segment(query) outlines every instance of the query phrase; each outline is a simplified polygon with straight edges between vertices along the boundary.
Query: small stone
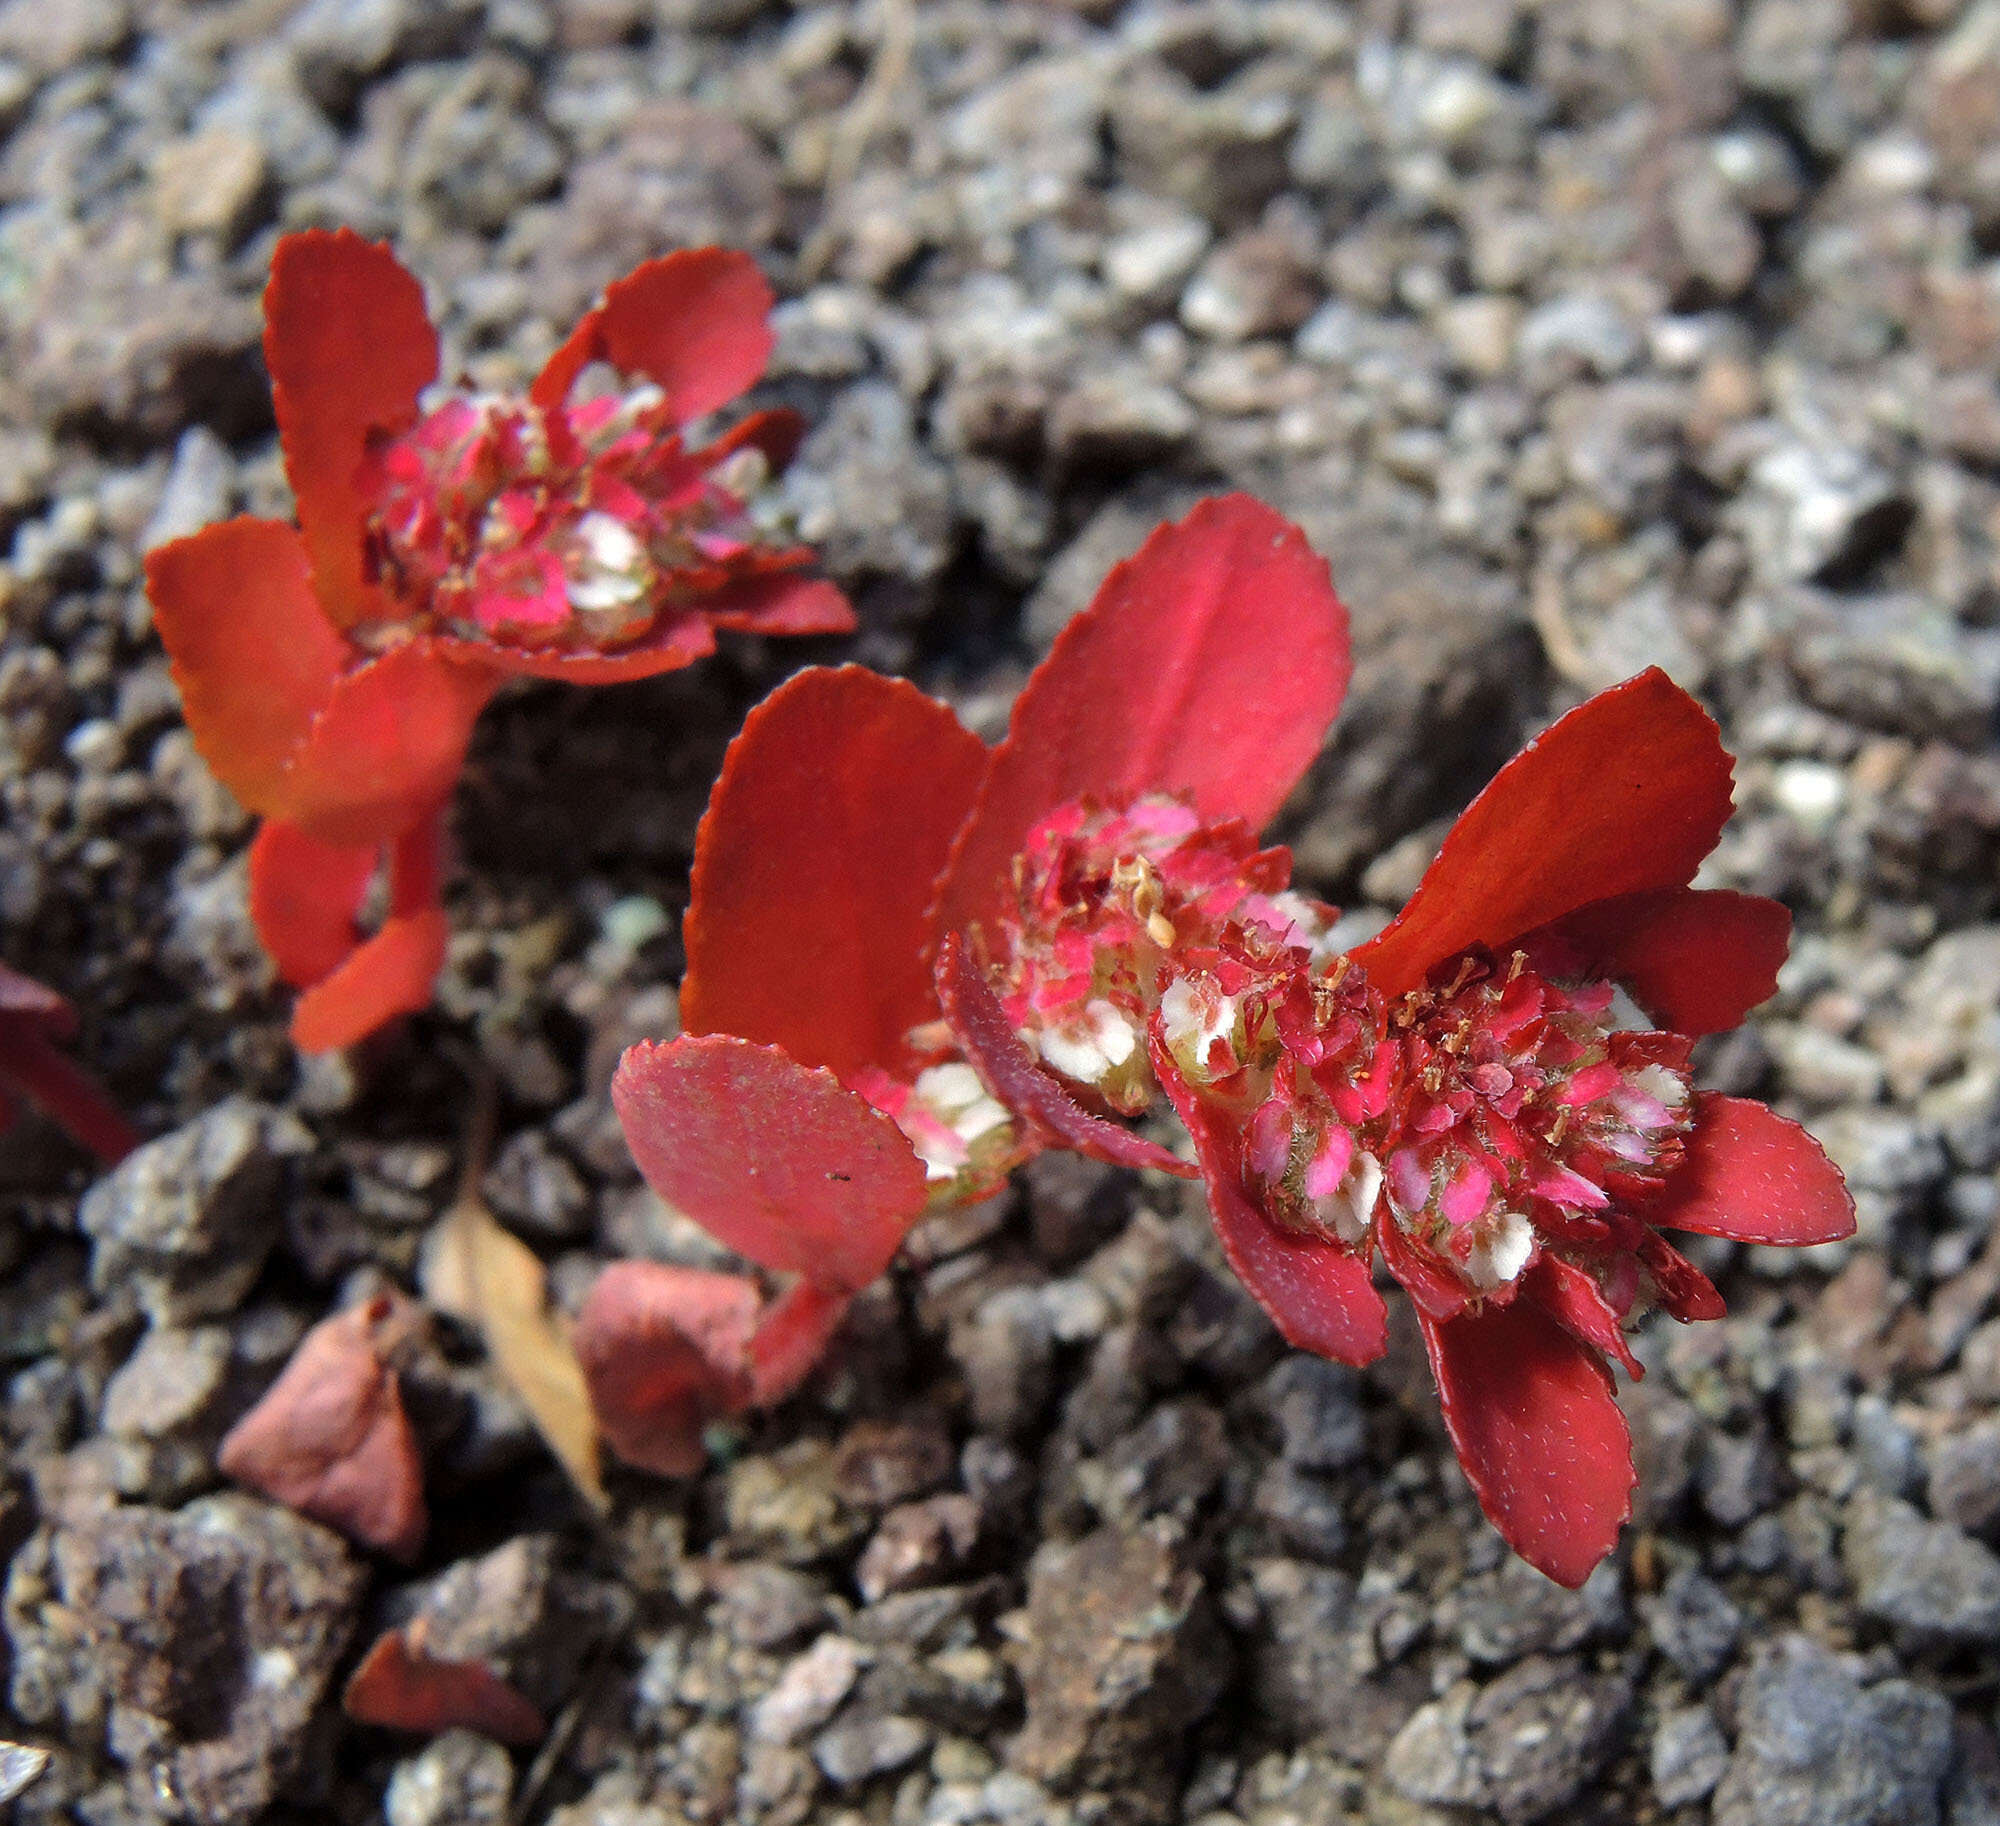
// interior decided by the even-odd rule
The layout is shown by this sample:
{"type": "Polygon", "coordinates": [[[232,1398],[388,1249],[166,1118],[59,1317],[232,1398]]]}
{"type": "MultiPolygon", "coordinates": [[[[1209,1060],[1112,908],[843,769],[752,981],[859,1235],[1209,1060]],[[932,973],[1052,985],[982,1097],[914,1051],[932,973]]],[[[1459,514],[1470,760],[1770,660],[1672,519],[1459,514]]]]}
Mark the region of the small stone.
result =
{"type": "Polygon", "coordinates": [[[1391,1783],[1410,1799],[1432,1805],[1487,1807],[1512,1826],[1544,1819],[1578,1794],[1611,1754],[1633,1696],[1623,1679],[1588,1674],[1574,1661],[1536,1657],[1523,1661],[1482,1690],[1465,1681],[1415,1715],[1389,1746],[1383,1769],[1391,1783]]]}
{"type": "Polygon", "coordinates": [[[1932,1443],[1928,1451],[1928,1506],[1935,1517],[1973,1534],[1990,1534],[2000,1523],[2000,1417],[1989,1417],[1932,1443]]]}
{"type": "Polygon", "coordinates": [[[1662,1806],[1670,1809],[1691,1805],[1706,1798],[1721,1780],[1730,1760],[1729,1746],[1707,1706],[1691,1706],[1666,1714],[1655,1730],[1650,1751],[1650,1769],[1655,1795],[1662,1806]]]}
{"type": "Polygon", "coordinates": [[[827,1634],[788,1664],[768,1693],[753,1707],[748,1720],[749,1735],[761,1742],[788,1744],[802,1741],[830,1720],[853,1688],[863,1663],[863,1652],[855,1642],[843,1636],[827,1634]]]}
{"type": "Polygon", "coordinates": [[[1864,1689],[1848,1665],[1804,1636],[1790,1635],[1758,1648],[1739,1696],[1736,1748],[1712,1802],[1712,1826],[1929,1826],[1938,1820],[1939,1791],[1951,1759],[1951,1707],[1942,1696],[1900,1680],[1864,1689]]]}
{"type": "Polygon", "coordinates": [[[1280,1550],[1311,1559],[1333,1561],[1344,1551],[1348,1533],[1341,1494],[1329,1483],[1279,1460],[1265,1467],[1252,1492],[1250,1511],[1280,1550]]]}
{"type": "Polygon", "coordinates": [[[864,1599],[871,1604],[891,1593],[948,1580],[961,1574],[978,1544],[982,1520],[977,1500],[963,1493],[950,1493],[895,1507],[887,1513],[856,1564],[855,1582],[864,1599]]]}
{"type": "Polygon", "coordinates": [[[1658,1596],[1646,1601],[1643,1614],[1654,1643],[1695,1691],[1703,1690],[1713,1683],[1733,1656],[1744,1632],[1744,1617],[1720,1586],[1697,1569],[1683,1568],[1671,1576],[1658,1596]]]}
{"type": "Polygon", "coordinates": [[[842,1787],[853,1786],[904,1767],[929,1750],[935,1732],[919,1720],[897,1715],[844,1719],[814,1739],[812,1757],[828,1780],[842,1787]]]}
{"type": "Polygon", "coordinates": [[[1180,318],[1190,331],[1220,342],[1242,342],[1256,337],[1291,333],[1307,320],[1318,301],[1315,286],[1299,264],[1289,239],[1270,231],[1254,231],[1236,237],[1212,253],[1185,290],[1180,303],[1180,318]]]}
{"type": "Polygon", "coordinates": [[[1269,1372],[1260,1390],[1260,1400],[1279,1428],[1283,1460],[1303,1471],[1324,1474],[1340,1472],[1364,1460],[1367,1449],[1366,1427],[1359,1401],[1359,1379],[1351,1369],[1316,1356],[1292,1352],[1269,1372]]]}
{"type": "Polygon", "coordinates": [[[220,1326],[204,1326],[186,1330],[167,1327],[150,1329],[106,1387],[100,1422],[107,1433],[134,1438],[162,1438],[203,1419],[222,1390],[232,1357],[229,1330],[220,1326]]]}
{"type": "Polygon", "coordinates": [[[92,1241],[92,1283],[100,1292],[130,1296],[154,1323],[173,1325],[229,1313],[252,1286],[276,1237],[287,1161],[310,1149],[311,1137],[295,1119],[241,1097],[232,1097],[182,1128],[142,1146],[90,1189],[79,1207],[79,1224],[92,1241]]]}
{"type": "Polygon", "coordinates": [[[628,1625],[633,1602],[626,1589],[569,1569],[556,1536],[524,1532],[486,1554],[457,1562],[432,1578],[398,1593],[387,1620],[399,1626],[422,1620],[425,1652],[436,1660],[483,1663],[548,1717],[573,1693],[580,1671],[602,1642],[628,1625]]]}
{"type": "Polygon", "coordinates": [[[249,224],[254,206],[265,187],[268,175],[264,150],[257,140],[227,127],[216,126],[161,146],[153,158],[154,207],[163,226],[172,234],[214,235],[226,244],[235,242],[249,224]]]}
{"type": "Polygon", "coordinates": [[[1919,1639],[1973,1644],[1992,1640],[2000,1631],[2000,1557],[1947,1521],[1927,1521],[1906,1504],[1865,1493],[1851,1507],[1845,1541],[1845,1563],[1863,1613],[1919,1639]]]}
{"type": "Polygon", "coordinates": [[[1134,298],[1153,298],[1172,291],[1187,278],[1208,247],[1213,235],[1208,223],[1190,214],[1177,214],[1165,220],[1130,230],[1106,242],[1100,259],[1104,274],[1120,291],[1134,298]]]}
{"type": "Polygon", "coordinates": [[[513,1797],[513,1766],[507,1750],[497,1742],[464,1730],[451,1730],[393,1769],[382,1805],[387,1826],[505,1826],[513,1797]]]}
{"type": "Polygon", "coordinates": [[[820,1581],[783,1566],[755,1561],[721,1567],[715,1575],[720,1597],[719,1612],[725,1628],[735,1640],[759,1649],[780,1649],[819,1625],[825,1618],[828,1594],[820,1581]]]}
{"type": "Polygon", "coordinates": [[[300,1769],[322,1695],[348,1640],[367,1575],[334,1533],[271,1505],[235,1493],[203,1498],[176,1512],[126,1506],[42,1530],[14,1559],[7,1582],[5,1622],[13,1653],[11,1704],[21,1719],[97,1748],[125,1770],[148,1815],[210,1826],[246,1826],[276,1800],[300,1769]]]}
{"type": "Polygon", "coordinates": [[[1455,362],[1470,375],[1483,380],[1497,379],[1506,373],[1513,359],[1523,311],[1519,301],[1501,294],[1477,294],[1454,299],[1440,309],[1436,321],[1438,331],[1455,362]]]}
{"type": "Polygon", "coordinates": [[[1076,1543],[1045,1545],[1031,1562],[1020,1671],[1026,1706],[1026,1723],[1007,1753],[1013,1768],[1055,1788],[1157,1794],[1172,1783],[1185,1733],[1211,1710],[1226,1684],[1228,1650],[1180,1529],[1162,1519],[1128,1533],[1105,1527],[1076,1543]]]}
{"type": "Polygon", "coordinates": [[[1615,1635],[1626,1620],[1621,1574],[1614,1563],[1601,1564],[1580,1589],[1572,1591],[1557,1585],[1518,1559],[1509,1558],[1494,1572],[1469,1579],[1454,1595],[1456,1634],[1460,1648],[1475,1662],[1504,1666],[1531,1654],[1565,1653],[1580,1648],[1594,1637],[1615,1635]]]}
{"type": "Polygon", "coordinates": [[[840,1441],[834,1460],[835,1490],[842,1501],[858,1509],[885,1510],[930,1493],[948,1480],[954,1468],[954,1451],[947,1433],[935,1422],[863,1421],[850,1428],[840,1441]]]}
{"type": "Polygon", "coordinates": [[[1340,1756],[1364,1765],[1372,1762],[1427,1695],[1408,1671],[1383,1672],[1372,1612],[1358,1600],[1353,1578],[1332,1567],[1284,1559],[1261,1559],[1251,1566],[1251,1581],[1263,1622],[1251,1640],[1251,1688],[1257,1707],[1282,1730],[1299,1739],[1321,1739],[1340,1756]]]}

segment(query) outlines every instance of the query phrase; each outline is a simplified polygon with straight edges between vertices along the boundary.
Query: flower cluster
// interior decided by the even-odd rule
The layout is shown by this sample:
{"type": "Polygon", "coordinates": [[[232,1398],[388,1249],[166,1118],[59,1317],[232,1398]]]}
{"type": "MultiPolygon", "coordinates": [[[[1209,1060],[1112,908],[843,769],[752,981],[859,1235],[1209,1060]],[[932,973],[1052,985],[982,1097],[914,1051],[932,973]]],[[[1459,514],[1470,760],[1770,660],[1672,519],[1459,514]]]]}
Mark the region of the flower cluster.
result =
{"type": "Polygon", "coordinates": [[[1515,1549],[1553,1578],[1576,1585],[1611,1548],[1630,1506],[1632,1458],[1607,1359],[1639,1374],[1624,1328],[1649,1304],[1687,1321],[1720,1314],[1720,1296],[1665,1231],[1799,1245],[1848,1235],[1854,1210],[1838,1175],[1804,1131],[1756,1104],[1695,1091],[1688,1076],[1692,1038],[1732,1026],[1773,988],[1790,921],[1775,902],[1688,885],[1730,813],[1732,765],[1705,713],[1655,670],[1566,715],[1508,766],[1462,817],[1403,914],[1364,945],[1339,951],[1333,910],[1289,890],[1290,857],[1255,840],[1319,747],[1348,679],[1347,621],[1321,561],[1267,508],[1229,496],[1160,531],[1072,623],[1018,699],[1006,738],[992,751],[914,689],[849,668],[800,673],[755,711],[731,750],[698,838],[681,1040],[628,1053],[613,1090],[636,1160],[663,1197],[790,1286],[767,1306],[747,1283],[677,1286],[685,1271],[624,1264],[586,1310],[582,1338],[620,1450],[660,1466],[698,1463],[704,1421],[773,1398],[807,1369],[850,1296],[883,1270],[919,1215],[979,1194],[1045,1146],[1203,1177],[1224,1254],[1291,1344],[1354,1364],[1386,1348],[1377,1259],[1413,1300],[1458,1455],[1486,1512],[1515,1549]],[[1119,1123],[1165,1100],[1189,1132],[1195,1168],[1119,1123]]]}
{"type": "Polygon", "coordinates": [[[386,249],[345,232],[309,232],[281,240],[266,295],[266,355],[299,524],[240,517],[159,549],[148,559],[148,589],[197,745],[217,774],[263,822],[250,857],[252,916],[282,977],[302,990],[293,1033],[308,1051],[341,1047],[427,1001],[445,953],[443,817],[478,714],[506,678],[526,675],[600,684],[679,668],[713,651],[717,629],[783,634],[846,631],[853,613],[836,588],[805,573],[812,554],[758,537],[753,492],[793,451],[800,427],[790,413],[755,413],[707,446],[689,445],[684,428],[737,397],[761,375],[771,347],[769,290],[749,256],[710,248],[653,260],[610,287],[518,400],[439,386],[439,345],[418,285],[386,249]],[[378,875],[386,877],[385,914],[369,934],[359,923],[378,875]],[[589,370],[609,370],[621,391],[586,392],[589,370]]]}

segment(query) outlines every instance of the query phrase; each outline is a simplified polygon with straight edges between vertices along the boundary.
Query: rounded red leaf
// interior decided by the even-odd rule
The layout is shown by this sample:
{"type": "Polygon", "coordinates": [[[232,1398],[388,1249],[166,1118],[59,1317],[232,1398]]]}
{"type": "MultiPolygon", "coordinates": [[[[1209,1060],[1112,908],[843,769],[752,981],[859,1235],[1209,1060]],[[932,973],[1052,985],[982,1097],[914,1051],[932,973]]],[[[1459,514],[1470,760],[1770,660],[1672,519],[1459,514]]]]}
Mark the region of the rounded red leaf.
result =
{"type": "Polygon", "coordinates": [[[380,1297],[323,1321],[309,1331],[276,1381],[222,1441],[217,1463],[226,1476],[363,1544],[405,1561],[415,1558],[427,1528],[421,1456],[403,1405],[395,1372],[385,1360],[378,1335],[392,1314],[392,1301],[380,1297]]]}
{"type": "Polygon", "coordinates": [[[1674,1032],[1693,1036],[1728,1030],[1774,992],[1792,931],[1790,911],[1774,900],[1734,892],[1668,888],[1593,903],[1545,928],[1546,935],[1577,950],[1590,972],[1623,985],[1656,1023],[1674,1032]]]}
{"type": "Polygon", "coordinates": [[[1458,819],[1409,903],[1387,928],[1352,954],[1387,996],[1419,985],[1434,967],[1476,945],[1498,948],[1599,900],[1686,885],[1715,843],[1730,812],[1732,765],[1713,720],[1656,667],[1596,696],[1561,718],[1504,767],[1458,819]]]}
{"type": "Polygon", "coordinates": [[[612,1098],[636,1163],[659,1196],[738,1253],[772,1270],[802,1274],[826,1291],[857,1292],[882,1272],[926,1203],[925,1168],[899,1129],[824,1069],[808,1069],[777,1049],[728,1036],[710,1035],[635,1046],[623,1056],[612,1085],[612,1098]]]}
{"type": "Polygon", "coordinates": [[[1379,1357],[1386,1347],[1387,1310],[1371,1279],[1369,1252],[1280,1228],[1244,1191],[1239,1141],[1216,1113],[1192,1094],[1177,1074],[1167,1069],[1163,1044],[1155,1037],[1154,1050],[1161,1081],[1193,1139],[1218,1239],[1233,1270],[1291,1346],[1358,1367],[1379,1357]]]}
{"type": "Polygon", "coordinates": [[[311,587],[305,543],[295,528],[277,521],[237,517],[161,547],[145,559],[148,595],[195,744],[214,772],[249,810],[266,815],[285,811],[287,766],[304,743],[350,657],[349,645],[329,621],[311,587]]]}
{"type": "Polygon", "coordinates": [[[432,908],[390,918],[333,972],[307,989],[295,1007],[290,1030],[295,1044],[306,1053],[333,1051],[354,1045],[399,1015],[416,1012],[428,1004],[448,949],[449,925],[443,910],[432,908]]]}
{"type": "Polygon", "coordinates": [[[362,942],[356,919],[382,857],[379,845],[328,845],[282,820],[266,819],[252,843],[248,860],[250,913],[260,939],[284,983],[304,988],[333,973],[362,942]]]}
{"type": "Polygon", "coordinates": [[[709,1421],[742,1409],[752,1393],[750,1350],[762,1303],[756,1286],[744,1277],[646,1261],[614,1262],[599,1275],[577,1317],[572,1336],[598,1425],[608,1446],[625,1462],[663,1476],[688,1476],[700,1470],[707,1457],[702,1434],[709,1421]]]}
{"type": "Polygon", "coordinates": [[[281,778],[276,813],[329,844],[385,843],[395,838],[449,797],[462,768],[474,723],[501,680],[492,668],[462,663],[447,644],[418,638],[344,671],[281,778]]]}
{"type": "Polygon", "coordinates": [[[866,1065],[894,1069],[905,1059],[907,1031],[939,1013],[923,948],[926,912],[954,835],[969,807],[988,753],[947,708],[905,683],[852,667],[802,671],[752,711],[728,753],[698,832],[685,934],[687,965],[680,1006],[687,1031],[728,1033],[781,1046],[801,1065],[824,1065],[845,1078],[866,1065]]]}
{"type": "Polygon", "coordinates": [[[646,263],[607,288],[603,303],[589,313],[549,360],[530,393],[539,405],[559,404],[582,369],[592,360],[605,360],[623,373],[646,376],[664,391],[680,423],[686,423],[738,397],[761,377],[775,340],[767,322],[774,295],[753,258],[742,252],[712,247],[677,251],[646,263]]]}
{"type": "Polygon", "coordinates": [[[342,628],[371,617],[377,592],[364,574],[363,530],[368,508],[359,481],[371,432],[400,433],[416,421],[420,393],[437,378],[439,352],[420,286],[387,248],[344,229],[287,234],[278,244],[265,297],[265,350],[281,443],[318,594],[330,618],[342,628]]]}
{"type": "Polygon", "coordinates": [[[992,916],[1031,828],[1056,807],[1088,794],[1186,793],[1210,822],[1240,817],[1255,829],[1270,819],[1314,756],[1343,699],[1351,670],[1348,622],[1326,567],[1299,530],[1254,498],[1232,495],[1203,501],[1182,521],[1163,526],[1108,576],[1091,604],[1070,622],[1022,691],[966,827],[954,849],[934,932],[962,930],[992,916]]]}
{"type": "Polygon", "coordinates": [[[1609,1372],[1597,1351],[1578,1341],[1533,1303],[1519,1300],[1440,1322],[1418,1314],[1438,1389],[1447,1430],[1483,1511],[1517,1554],[1562,1586],[1578,1587],[1610,1552],[1629,1513],[1634,1477],[1628,1429],[1616,1402],[1609,1372]]]}
{"type": "Polygon", "coordinates": [[[1759,1244],[1801,1246],[1841,1240],[1855,1233],[1855,1204],[1842,1176],[1810,1133],[1756,1102],[1710,1093],[1699,1094],[1684,1162],[1645,1217],[1653,1226],[1759,1244]]]}

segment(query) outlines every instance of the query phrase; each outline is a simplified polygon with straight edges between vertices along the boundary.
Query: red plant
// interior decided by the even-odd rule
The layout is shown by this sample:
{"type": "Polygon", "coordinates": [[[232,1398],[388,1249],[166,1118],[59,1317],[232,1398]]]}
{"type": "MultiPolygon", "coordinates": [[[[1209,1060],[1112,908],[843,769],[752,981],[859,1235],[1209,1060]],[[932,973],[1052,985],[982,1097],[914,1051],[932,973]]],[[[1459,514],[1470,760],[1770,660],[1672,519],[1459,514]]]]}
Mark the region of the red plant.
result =
{"type": "MultiPolygon", "coordinates": [[[[1335,955],[1332,910],[1289,891],[1290,856],[1254,839],[1317,750],[1347,682],[1347,623],[1321,562],[1270,510],[1232,496],[1156,533],[1065,632],[1018,700],[1006,739],[991,752],[914,689],[849,668],[798,674],[754,712],[729,754],[698,838],[682,1012],[691,1037],[627,1054],[613,1090],[636,1160],[660,1194],[762,1268],[798,1278],[761,1324],[810,1308],[820,1336],[926,1209],[976,1196],[1040,1146],[1190,1172],[1112,1119],[1169,1101],[1190,1131],[1224,1253],[1291,1344],[1355,1364],[1382,1352],[1387,1314],[1371,1272],[1377,1251],[1418,1307],[1453,1441],[1486,1513],[1520,1554],[1571,1585],[1608,1553],[1629,1508],[1632,1457],[1604,1357],[1637,1371],[1622,1325],[1648,1299],[1684,1320],[1719,1314],[1720,1298],[1661,1228],[1797,1244],[1849,1234],[1854,1212],[1838,1176],[1805,1132],[1756,1105],[1691,1091],[1688,1036],[1728,1027],[1772,989],[1790,924],[1776,903],[1686,886],[1730,811],[1730,763],[1707,716],[1657,670],[1601,695],[1560,721],[1497,777],[1459,822],[1405,913],[1369,944],[1335,955]],[[1661,1027],[1615,1012],[1616,985],[1661,1027]]],[[[722,1363],[708,1384],[715,1412],[762,1399],[742,1365],[722,1363]]],[[[649,1312],[655,1336],[674,1316],[666,1295],[649,1312]]]]}
{"type": "Polygon", "coordinates": [[[33,979],[0,964],[0,1131],[13,1124],[16,1099],[23,1096],[37,1105],[79,1143],[112,1166],[138,1146],[139,1137],[99,1084],[57,1048],[57,1043],[74,1037],[78,1024],[77,1012],[67,999],[33,979]]]}
{"type": "Polygon", "coordinates": [[[280,241],[266,295],[265,349],[299,524],[239,517],[163,547],[148,558],[148,590],[197,745],[216,773],[264,823],[250,853],[252,917],[283,979],[302,989],[293,1034],[307,1051],[341,1047],[428,1001],[448,939],[441,903],[443,817],[478,714],[504,679],[525,674],[594,685],[686,666],[714,650],[716,629],[782,634],[847,631],[853,612],[833,585],[802,575],[811,553],[759,542],[744,498],[798,442],[793,414],[758,412],[706,447],[688,447],[682,428],[735,398],[760,376],[771,349],[770,291],[749,256],[714,248],[651,260],[609,288],[520,399],[456,390],[423,404],[439,373],[439,346],[418,285],[386,249],[345,231],[293,234],[280,241]],[[578,379],[600,361],[619,372],[626,392],[580,396],[578,379]],[[371,935],[357,923],[377,873],[386,875],[386,914],[371,935]]]}

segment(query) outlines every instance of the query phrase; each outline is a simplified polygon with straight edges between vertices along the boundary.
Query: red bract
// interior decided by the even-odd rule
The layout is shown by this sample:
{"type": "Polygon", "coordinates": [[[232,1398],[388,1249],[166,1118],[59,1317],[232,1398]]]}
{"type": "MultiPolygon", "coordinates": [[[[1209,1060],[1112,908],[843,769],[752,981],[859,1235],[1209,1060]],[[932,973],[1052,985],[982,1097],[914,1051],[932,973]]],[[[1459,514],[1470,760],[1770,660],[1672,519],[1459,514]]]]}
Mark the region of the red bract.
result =
{"type": "Polygon", "coordinates": [[[521,399],[460,390],[432,398],[440,354],[418,284],[385,249],[347,232],[311,232],[281,240],[266,295],[266,355],[299,524],[239,518],[163,547],[148,559],[148,588],[197,744],[218,775],[265,824],[251,853],[252,913],[283,978],[303,990],[293,1032],[307,1051],[343,1046],[428,999],[448,937],[441,908],[442,819],[479,711],[506,677],[527,675],[603,684],[681,667],[713,651],[717,629],[777,634],[847,631],[853,612],[832,585],[803,575],[810,552],[760,543],[744,503],[798,440],[791,414],[758,413],[706,447],[689,447],[682,428],[751,386],[768,360],[770,291],[747,255],[709,248],[652,260],[609,288],[521,399]],[[624,392],[583,396],[576,383],[597,362],[617,370],[624,392]],[[357,923],[378,873],[386,877],[386,910],[372,935],[357,923]]]}
{"type": "Polygon", "coordinates": [[[1730,763],[1707,716],[1657,671],[1604,694],[1563,719],[1498,776],[1460,821],[1404,914],[1368,945],[1336,955],[1332,911],[1289,890],[1290,856],[1254,836],[1315,752],[1347,679],[1346,620],[1318,559],[1268,510],[1232,497],[1159,532],[1072,624],[1020,696],[1007,738],[989,757],[929,699],[856,670],[802,673],[754,712],[730,754],[698,839],[682,1010],[694,1037],[628,1054],[613,1090],[640,1165],[667,1200],[829,1308],[882,1267],[919,1211],[981,1195],[1036,1148],[1058,1145],[1133,1164],[1175,1164],[1115,1121],[1169,1102],[1190,1132],[1225,1255],[1292,1344],[1356,1364],[1384,1349],[1387,1311],[1373,1281],[1376,1254],[1417,1305],[1453,1441],[1485,1510],[1516,1550],[1555,1579],[1578,1584],[1611,1547],[1628,1508],[1632,1460],[1606,1357],[1638,1373],[1623,1327],[1647,1300],[1686,1320],[1719,1315],[1719,1295],[1661,1228],[1798,1244],[1849,1234],[1853,1209],[1837,1174],[1803,1131],[1755,1105],[1693,1093],[1690,1037],[1731,1025],[1773,989],[1790,922],[1774,902],[1687,886],[1730,811],[1730,763]],[[1621,1019],[1620,987],[1644,1013],[1621,1019]]]}
{"type": "MultiPolygon", "coordinates": [[[[983,985],[958,974],[947,949],[942,1003],[932,962],[964,910],[998,905],[1025,835],[1039,819],[1080,795],[1182,794],[1213,818],[1267,819],[1317,750],[1350,672],[1346,620],[1324,566],[1297,531],[1259,503],[1237,495],[1204,503],[1113,571],[1091,606],[1072,621],[1018,700],[1006,739],[990,751],[945,708],[906,684],[851,667],[801,672],[754,711],[730,751],[697,840],[681,1011],[691,1037],[627,1054],[612,1091],[637,1160],[660,1194],[758,1265],[798,1279],[763,1324],[761,1356],[776,1359],[781,1332],[797,1379],[850,1296],[884,1269],[917,1216],[991,1187],[1036,1147],[1093,1133],[1120,1158],[1186,1168],[1086,1110],[976,1002],[983,985]],[[990,1089],[967,1057],[1004,1079],[990,1089]]],[[[766,1373],[757,1397],[772,1398],[783,1379],[766,1373]]]]}
{"type": "Polygon", "coordinates": [[[137,1146],[140,1139],[98,1083],[58,1049],[57,1043],[74,1037],[78,1023],[75,1009],[65,998],[33,979],[0,965],[0,1131],[13,1123],[16,1097],[28,1098],[108,1166],[116,1163],[137,1146]]]}

